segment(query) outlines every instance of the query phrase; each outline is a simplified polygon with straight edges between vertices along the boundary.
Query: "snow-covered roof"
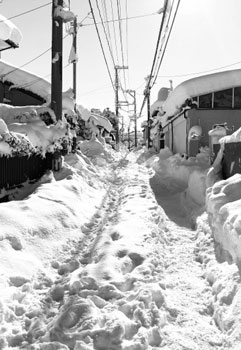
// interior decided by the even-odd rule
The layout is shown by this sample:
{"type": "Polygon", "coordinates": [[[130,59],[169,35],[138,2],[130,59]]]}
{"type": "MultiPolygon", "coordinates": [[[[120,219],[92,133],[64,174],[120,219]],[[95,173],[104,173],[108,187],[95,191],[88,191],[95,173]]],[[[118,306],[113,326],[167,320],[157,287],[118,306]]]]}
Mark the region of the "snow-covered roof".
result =
{"type": "Polygon", "coordinates": [[[5,16],[0,15],[0,51],[8,48],[13,47],[15,48],[18,47],[20,42],[22,38],[22,35],[19,29],[9,20],[4,17],[5,16]]]}
{"type": "Polygon", "coordinates": [[[180,109],[184,102],[188,99],[197,96],[234,87],[241,86],[241,69],[219,72],[207,75],[199,76],[183,82],[177,86],[169,96],[166,101],[163,105],[163,109],[166,113],[166,117],[173,116],[180,111],[180,109]]]}
{"type": "Polygon", "coordinates": [[[0,59],[0,77],[2,81],[7,81],[11,83],[15,86],[19,88],[23,88],[25,90],[30,91],[43,98],[47,101],[49,101],[51,94],[51,83],[46,80],[34,74],[7,63],[0,59]]]}

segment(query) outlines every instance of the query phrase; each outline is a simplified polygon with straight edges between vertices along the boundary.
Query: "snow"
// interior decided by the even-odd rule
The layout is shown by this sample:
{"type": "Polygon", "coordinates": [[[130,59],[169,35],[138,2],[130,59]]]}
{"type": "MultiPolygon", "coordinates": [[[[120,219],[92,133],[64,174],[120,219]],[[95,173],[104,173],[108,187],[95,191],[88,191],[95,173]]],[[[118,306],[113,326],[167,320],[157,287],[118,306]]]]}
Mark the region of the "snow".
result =
{"type": "Polygon", "coordinates": [[[9,41],[14,44],[14,46],[18,47],[21,41],[22,37],[21,31],[9,20],[4,17],[5,16],[0,15],[0,50],[2,50],[11,47],[9,43],[6,43],[6,41],[9,41]]]}
{"type": "Polygon", "coordinates": [[[208,192],[218,196],[216,201],[209,201],[207,213],[205,209],[206,175],[210,170],[205,149],[195,158],[186,159],[178,155],[174,155],[166,148],[157,154],[143,148],[131,153],[121,147],[117,153],[108,145],[93,140],[82,142],[78,151],[65,156],[63,168],[57,172],[49,171],[36,184],[28,184],[12,193],[13,201],[0,204],[1,237],[0,241],[1,329],[0,343],[2,349],[49,350],[53,349],[90,350],[140,350],[153,349],[176,350],[191,349],[196,350],[231,349],[238,350],[240,346],[240,300],[241,290],[237,267],[223,262],[219,264],[214,257],[212,233],[207,218],[215,207],[213,224],[223,219],[225,235],[240,229],[240,175],[217,183],[209,188],[208,192]]]}
{"type": "Polygon", "coordinates": [[[2,60],[0,60],[0,75],[3,82],[7,81],[11,82],[15,86],[32,92],[43,98],[48,102],[51,92],[51,84],[46,80],[34,74],[24,70],[20,69],[17,67],[9,64],[2,60]]]}
{"type": "Polygon", "coordinates": [[[241,86],[241,69],[219,72],[197,77],[185,81],[180,84],[172,91],[167,99],[163,105],[163,109],[166,117],[170,117],[180,112],[182,106],[187,99],[212,92],[227,89],[229,88],[241,86]]]}
{"type": "Polygon", "coordinates": [[[61,150],[63,147],[63,142],[66,141],[68,145],[72,141],[72,137],[69,131],[69,126],[67,122],[59,120],[57,123],[53,112],[50,108],[42,106],[26,106],[16,107],[4,104],[0,104],[0,155],[10,156],[20,154],[29,155],[35,153],[44,156],[48,152],[52,153],[57,150],[61,150]],[[43,119],[44,113],[49,113],[55,123],[47,126],[43,119]]]}

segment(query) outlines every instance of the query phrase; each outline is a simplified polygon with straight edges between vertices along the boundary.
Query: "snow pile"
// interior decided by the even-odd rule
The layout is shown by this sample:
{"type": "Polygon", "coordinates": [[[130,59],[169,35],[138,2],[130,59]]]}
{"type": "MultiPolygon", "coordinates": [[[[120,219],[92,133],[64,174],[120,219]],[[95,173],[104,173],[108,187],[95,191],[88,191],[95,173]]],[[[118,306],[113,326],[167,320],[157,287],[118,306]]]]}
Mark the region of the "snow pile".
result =
{"type": "Polygon", "coordinates": [[[42,97],[47,101],[48,101],[51,94],[51,84],[46,80],[36,75],[18,68],[18,67],[11,65],[0,59],[0,75],[3,82],[6,81],[10,82],[14,85],[12,87],[17,87],[23,88],[32,92],[42,97]]]}
{"type": "Polygon", "coordinates": [[[241,128],[239,128],[239,129],[235,131],[235,132],[230,135],[225,136],[220,139],[219,142],[220,144],[229,143],[241,142],[241,128]]]}
{"type": "Polygon", "coordinates": [[[69,133],[69,126],[67,122],[61,121],[55,122],[55,124],[48,125],[43,121],[46,117],[46,113],[49,116],[48,119],[56,120],[54,113],[50,108],[41,106],[14,107],[8,105],[0,104],[0,112],[1,116],[0,121],[0,154],[7,156],[38,154],[45,156],[46,152],[54,153],[53,152],[62,150],[65,145],[70,146],[71,140],[71,136],[69,133]]]}
{"type": "Polygon", "coordinates": [[[240,242],[241,224],[241,217],[240,213],[241,201],[241,174],[235,174],[235,175],[225,180],[219,181],[207,190],[207,211],[209,215],[210,221],[213,231],[214,238],[216,245],[216,253],[218,261],[227,261],[230,263],[236,263],[239,268],[241,267],[241,246],[240,242]]]}
{"type": "Polygon", "coordinates": [[[187,158],[178,154],[173,155],[168,148],[165,148],[158,153],[152,156],[146,161],[146,165],[152,168],[155,172],[155,177],[158,178],[158,182],[171,191],[179,188],[180,193],[185,190],[185,199],[187,206],[190,201],[198,205],[205,206],[205,197],[206,185],[205,181],[209,166],[209,155],[208,150],[204,149],[195,157],[187,158]]]}
{"type": "MultiPolygon", "coordinates": [[[[96,168],[79,150],[77,153],[66,156],[64,166],[60,172],[46,174],[38,184],[37,189],[24,200],[1,204],[1,263],[1,301],[0,305],[2,317],[1,332],[1,348],[13,347],[31,349],[57,348],[66,349],[117,349],[120,345],[122,349],[145,348],[149,346],[159,346],[163,338],[161,328],[166,324],[166,314],[162,307],[165,299],[163,290],[155,276],[162,264],[162,250],[163,242],[158,231],[164,227],[165,215],[158,207],[148,184],[149,175],[146,169],[139,170],[138,165],[123,171],[120,177],[111,164],[109,168],[96,168]]],[[[123,158],[116,165],[120,168],[124,167],[129,160],[123,158]]]]}

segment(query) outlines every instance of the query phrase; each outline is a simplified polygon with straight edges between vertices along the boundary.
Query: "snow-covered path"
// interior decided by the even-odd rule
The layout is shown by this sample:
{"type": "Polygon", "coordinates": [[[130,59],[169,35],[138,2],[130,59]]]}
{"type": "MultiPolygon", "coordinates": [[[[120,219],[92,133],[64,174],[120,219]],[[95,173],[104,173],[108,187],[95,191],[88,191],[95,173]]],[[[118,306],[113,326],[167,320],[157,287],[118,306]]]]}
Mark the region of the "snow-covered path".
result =
{"type": "Polygon", "coordinates": [[[149,180],[153,177],[153,171],[136,162],[136,157],[130,153],[117,162],[110,164],[105,196],[92,217],[85,221],[79,230],[79,239],[69,239],[60,251],[46,263],[46,274],[38,274],[32,280],[12,279],[12,303],[8,302],[1,306],[3,324],[0,349],[51,350],[145,350],[157,349],[172,350],[209,350],[220,349],[222,345],[222,334],[214,324],[212,317],[213,311],[210,305],[212,290],[204,276],[202,266],[195,257],[196,240],[196,232],[191,230],[187,218],[183,216],[183,211],[178,211],[178,195],[173,192],[169,194],[149,180]],[[167,209],[173,213],[174,221],[170,220],[159,204],[163,198],[167,209]],[[6,335],[3,327],[11,323],[11,335],[6,335]]]}

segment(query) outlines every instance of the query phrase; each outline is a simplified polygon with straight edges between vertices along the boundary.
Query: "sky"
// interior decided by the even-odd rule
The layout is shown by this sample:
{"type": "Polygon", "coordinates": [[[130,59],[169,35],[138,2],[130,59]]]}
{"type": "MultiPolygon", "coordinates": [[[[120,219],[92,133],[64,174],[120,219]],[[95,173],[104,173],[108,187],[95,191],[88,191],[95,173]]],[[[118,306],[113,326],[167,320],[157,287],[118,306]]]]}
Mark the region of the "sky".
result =
{"type": "Polygon", "coordinates": [[[196,350],[240,349],[240,285],[237,266],[226,262],[218,263],[215,258],[211,234],[207,219],[211,216],[216,240],[225,245],[234,259],[239,247],[233,244],[240,231],[240,175],[214,183],[213,173],[209,177],[209,195],[207,199],[207,212],[205,212],[205,178],[209,169],[208,158],[205,154],[187,160],[164,149],[157,155],[143,148],[130,153],[122,147],[118,153],[107,145],[100,146],[97,140],[80,142],[78,151],[65,156],[63,167],[57,172],[48,172],[35,184],[26,184],[12,193],[13,201],[0,204],[1,239],[0,243],[1,329],[1,346],[3,350],[13,348],[35,350],[53,349],[74,350],[128,350],[156,348],[181,350],[185,348],[196,350]],[[231,240],[223,240],[223,233],[231,240]]]}
{"type": "MultiPolygon", "coordinates": [[[[241,23],[238,15],[241,10],[241,3],[237,0],[232,0],[228,2],[224,0],[181,0],[159,73],[155,84],[151,91],[151,104],[156,100],[159,89],[164,86],[169,87],[171,78],[174,87],[183,81],[198,75],[203,72],[213,72],[219,70],[241,68],[241,63],[238,35],[241,30],[241,23]]],[[[157,11],[163,6],[163,1],[157,0],[131,0],[127,1],[121,0],[121,14],[125,19],[126,15],[131,19],[122,21],[123,61],[120,49],[120,41],[117,40],[117,56],[116,52],[113,33],[120,27],[111,23],[109,27],[115,64],[118,56],[119,65],[129,66],[125,73],[121,70],[120,80],[124,88],[136,90],[137,96],[137,112],[139,112],[143,101],[143,93],[145,85],[145,77],[150,74],[162,17],[157,11]]],[[[115,111],[115,94],[111,83],[93,22],[92,18],[86,18],[90,11],[89,2],[85,0],[70,0],[70,9],[78,16],[78,22],[83,24],[78,31],[77,47],[79,59],[77,67],[77,101],[87,108],[98,108],[102,110],[107,107],[115,111]]],[[[49,4],[37,10],[12,19],[13,23],[22,31],[23,38],[18,49],[2,52],[2,58],[13,65],[20,66],[41,54],[40,58],[22,68],[50,80],[51,66],[51,51],[41,55],[45,51],[51,48],[51,1],[49,4]]],[[[0,4],[1,14],[8,18],[49,3],[42,0],[26,0],[22,1],[10,0],[3,0],[0,4]]],[[[71,36],[67,36],[64,40],[63,79],[63,89],[66,90],[73,85],[72,65],[67,66],[72,40],[71,36]]],[[[102,26],[98,25],[112,79],[114,82],[114,66],[106,42],[102,26]]],[[[96,1],[91,1],[97,21],[99,20],[96,1]]],[[[126,116],[127,107],[119,112],[126,116]]],[[[143,119],[146,119],[146,106],[143,110],[143,119]]],[[[119,100],[125,100],[120,92],[119,100]]],[[[132,106],[129,106],[129,114],[132,114],[132,106]]],[[[100,3],[101,10],[105,1],[100,3]]],[[[175,6],[177,1],[173,0],[175,6]]]]}

